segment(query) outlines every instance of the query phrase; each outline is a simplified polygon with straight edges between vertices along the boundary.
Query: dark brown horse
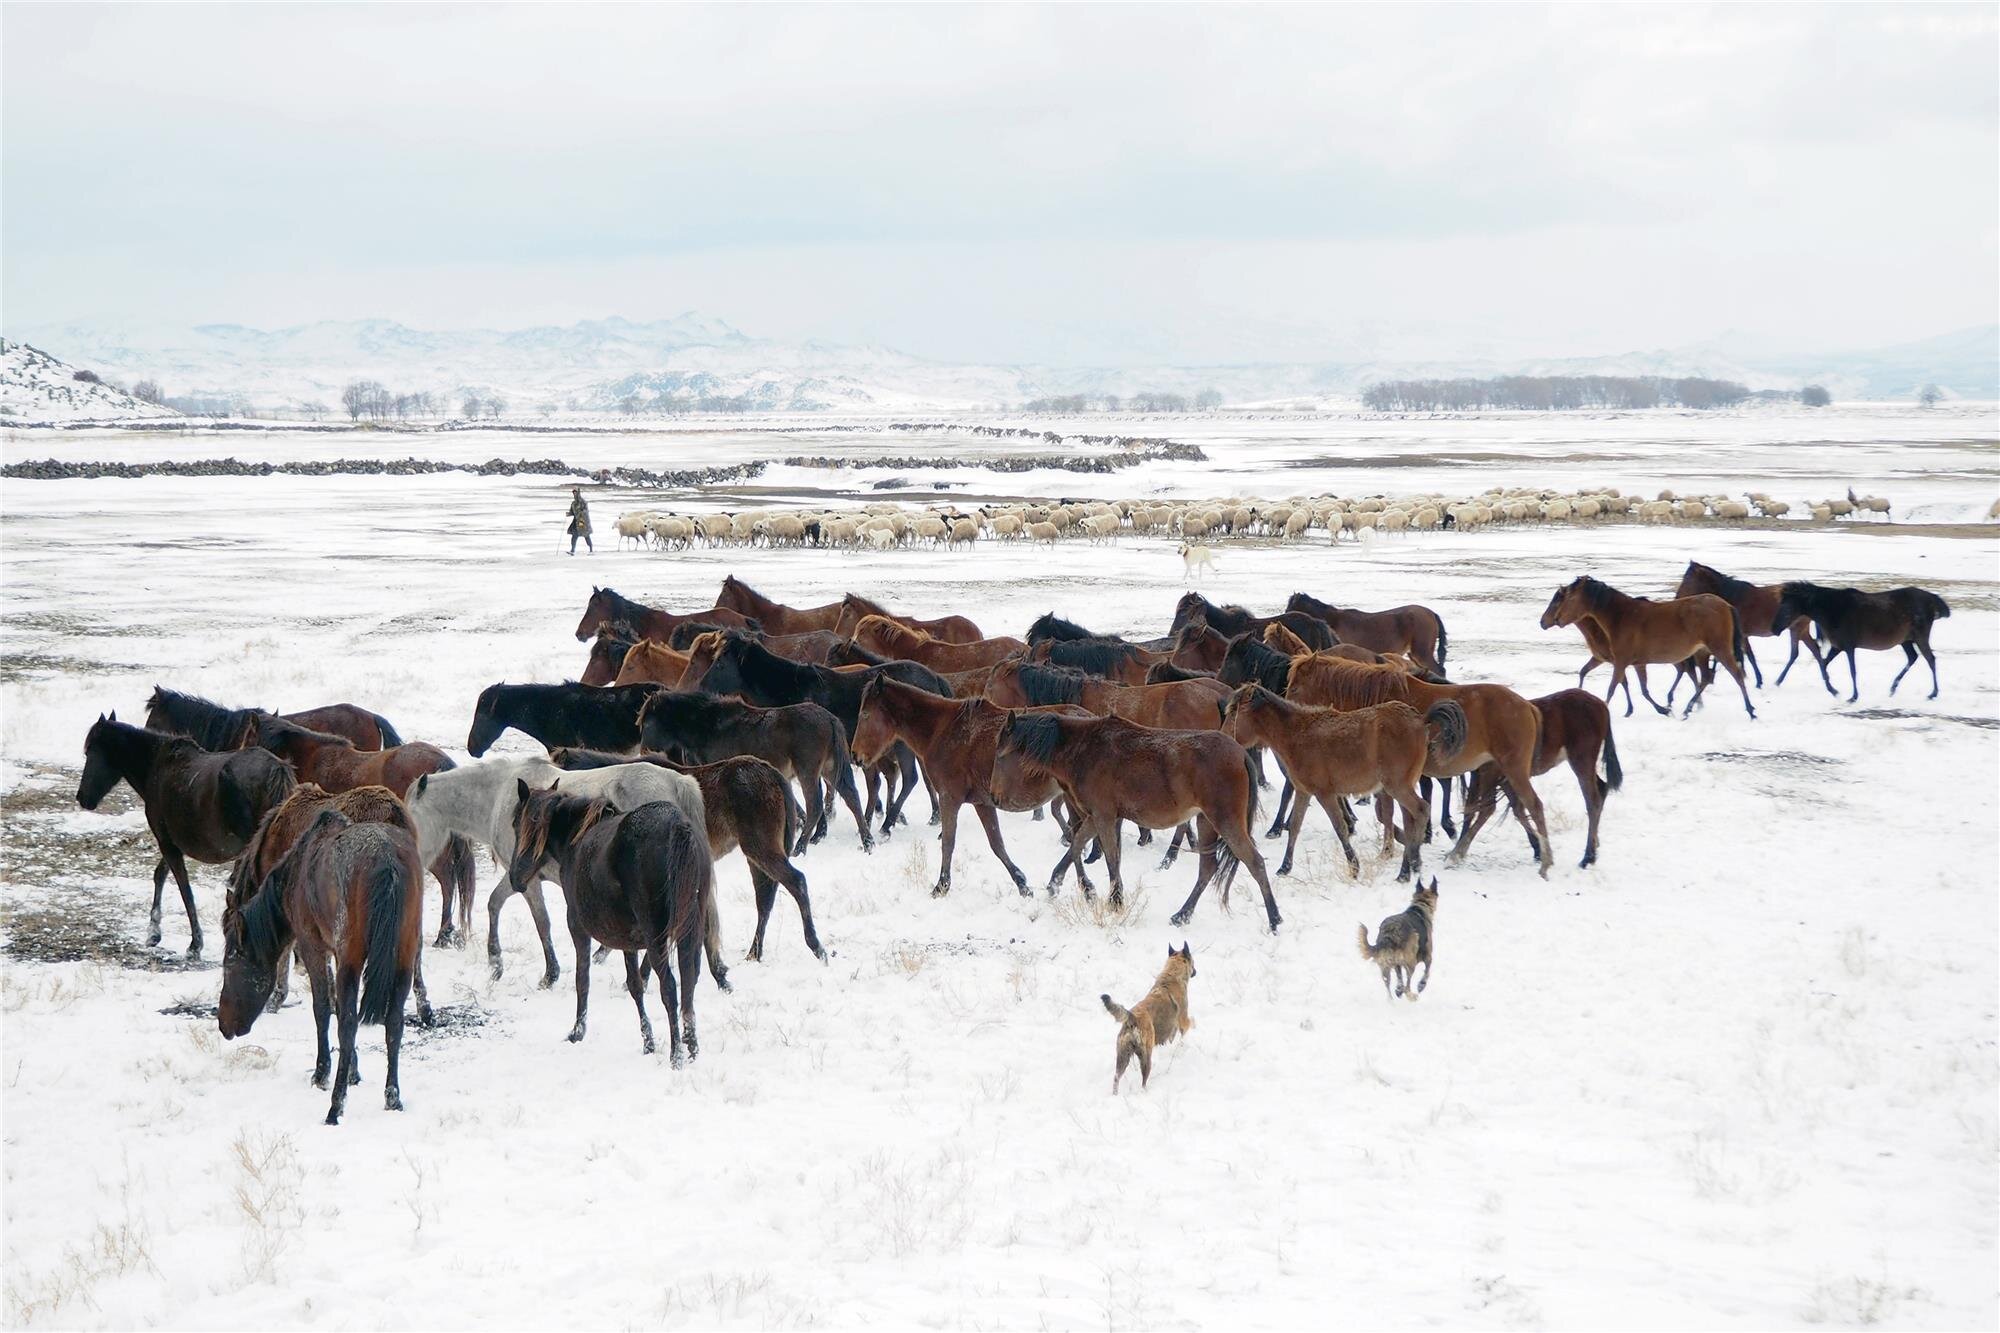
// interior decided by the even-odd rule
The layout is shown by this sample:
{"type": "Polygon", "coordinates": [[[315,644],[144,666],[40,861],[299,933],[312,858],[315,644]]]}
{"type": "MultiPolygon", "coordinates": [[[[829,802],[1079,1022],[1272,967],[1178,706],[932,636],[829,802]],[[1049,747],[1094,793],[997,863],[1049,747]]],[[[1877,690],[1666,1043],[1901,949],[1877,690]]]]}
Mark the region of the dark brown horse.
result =
{"type": "Polygon", "coordinates": [[[843,598],[840,617],[834,628],[836,633],[849,638],[861,620],[870,615],[877,615],[946,642],[957,643],[977,642],[985,637],[976,624],[964,616],[954,615],[928,620],[916,617],[896,614],[880,604],[850,592],[843,598]]]}
{"type": "MultiPolygon", "coordinates": [[[[148,701],[147,729],[190,737],[205,750],[218,751],[246,748],[255,743],[253,732],[256,717],[266,711],[252,708],[229,709],[203,698],[157,686],[148,701]]],[[[348,738],[357,749],[370,750],[397,746],[403,743],[395,728],[384,717],[352,704],[340,703],[278,716],[299,726],[348,738]]]]}
{"type": "MultiPolygon", "coordinates": [[[[256,742],[289,765],[300,781],[313,783],[332,794],[370,785],[384,786],[401,800],[422,775],[455,769],[456,763],[440,748],[421,741],[379,751],[358,751],[344,738],[310,731],[269,715],[258,721],[256,742]]],[[[475,860],[469,842],[455,834],[430,868],[439,885],[442,899],[442,917],[435,947],[463,946],[466,936],[455,921],[469,921],[476,880],[475,860]]]]}
{"type": "Polygon", "coordinates": [[[358,1027],[364,1023],[384,1026],[387,1052],[384,1098],[388,1110],[400,1110],[399,1065],[404,1009],[421,958],[422,874],[414,836],[407,830],[380,823],[355,823],[333,808],[322,809],[249,900],[224,913],[225,957],[217,1026],[228,1040],[249,1032],[276,985],[276,971],[288,947],[295,948],[311,980],[318,1044],[313,1086],[326,1089],[329,1063],[328,1017],[338,1016],[339,1057],[326,1124],[338,1124],[350,1083],[359,1081],[355,1050],[358,1027]]]}
{"type": "MultiPolygon", "coordinates": [[[[812,664],[826,664],[833,652],[848,642],[844,637],[828,630],[813,630],[799,633],[775,635],[767,632],[739,631],[749,633],[770,651],[794,661],[812,664]]],[[[729,628],[708,622],[692,621],[678,627],[669,638],[668,646],[682,652],[689,651],[695,639],[704,633],[717,633],[729,628]]]]}
{"type": "MultiPolygon", "coordinates": [[[[1622,786],[1622,770],[1613,738],[1610,708],[1593,694],[1579,689],[1566,689],[1532,700],[1542,716],[1541,738],[1532,774],[1541,776],[1566,759],[1576,778],[1587,810],[1588,828],[1585,853],[1578,868],[1587,868],[1596,862],[1599,844],[1598,831],[1605,798],[1622,786]],[[1603,756],[1604,777],[1597,775],[1598,756],[1603,756]]],[[[1492,816],[1500,788],[1495,769],[1490,764],[1469,775],[1465,802],[1466,822],[1474,834],[1492,816]]],[[[1529,834],[1531,848],[1535,847],[1532,830],[1529,834]]]]}
{"type": "Polygon", "coordinates": [[[1818,666],[1822,657],[1812,635],[1810,617],[1799,617],[1783,629],[1773,630],[1774,617],[1783,590],[1780,584],[1754,585],[1699,563],[1690,561],[1675,592],[1677,599],[1703,594],[1720,596],[1732,604],[1745,635],[1744,659],[1760,689],[1764,682],[1751,639],[1789,633],[1790,654],[1775,683],[1781,686],[1803,646],[1818,666]]]}
{"type": "Polygon", "coordinates": [[[184,858],[215,865],[238,858],[268,811],[281,803],[297,784],[282,761],[259,749],[210,753],[191,740],[120,723],[114,713],[100,716],[86,735],[84,767],[75,798],[82,809],[94,811],[118,780],[127,781],[140,798],[161,855],[155,867],[148,946],[160,944],[163,888],[170,870],[182,897],[190,928],[189,957],[200,957],[203,939],[184,858]]]}
{"type": "Polygon", "coordinates": [[[1304,613],[1325,623],[1338,641],[1377,651],[1405,653],[1425,669],[1444,676],[1448,639],[1443,621],[1434,611],[1421,605],[1410,604],[1378,612],[1342,608],[1296,592],[1288,599],[1287,610],[1304,613]]]}
{"type": "Polygon", "coordinates": [[[1155,829],[1171,828],[1196,815],[1200,863],[1195,888],[1171,921],[1184,926],[1210,880],[1221,871],[1224,893],[1238,863],[1247,865],[1260,887],[1270,929],[1275,933],[1281,921],[1264,863],[1248,827],[1256,809],[1256,780],[1249,756],[1239,744],[1217,731],[1160,731],[1116,718],[1080,719],[1041,713],[1014,712],[1001,729],[998,754],[1017,754],[1031,767],[1054,776],[1082,820],[1076,840],[1093,833],[1102,847],[1114,905],[1122,903],[1120,820],[1155,829]]]}
{"type": "Polygon", "coordinates": [[[844,603],[836,602],[812,608],[795,608],[763,596],[733,575],[725,576],[716,600],[717,605],[759,622],[767,633],[776,636],[789,636],[814,631],[834,631],[839,624],[844,603]]]}
{"type": "Polygon", "coordinates": [[[640,641],[639,636],[628,625],[607,623],[599,626],[594,636],[585,669],[577,679],[580,684],[601,687],[610,685],[616,679],[627,655],[634,644],[640,641]]]}
{"type": "Polygon", "coordinates": [[[716,607],[682,615],[647,606],[624,597],[609,588],[594,588],[574,634],[579,642],[588,641],[603,624],[624,622],[640,637],[667,641],[674,628],[688,620],[706,620],[734,628],[762,628],[757,621],[728,608],[716,607]]]}
{"type": "Polygon", "coordinates": [[[1245,634],[1261,634],[1271,624],[1281,624],[1313,648],[1328,648],[1338,641],[1327,625],[1312,616],[1290,608],[1276,616],[1260,616],[1240,606],[1213,604],[1197,592],[1190,591],[1182,596],[1177,604],[1169,633],[1176,634],[1191,625],[1205,625],[1230,639],[1245,634]]]}
{"type": "Polygon", "coordinates": [[[851,636],[858,645],[889,658],[918,662],[938,672],[963,671],[990,665],[1025,652],[1026,643],[1018,638],[1003,637],[966,642],[953,642],[939,639],[925,632],[913,630],[886,617],[870,616],[858,621],[851,636]]]}
{"type": "Polygon", "coordinates": [[[1876,593],[1847,588],[1830,588],[1801,581],[1784,583],[1772,626],[1789,625],[1801,617],[1809,617],[1830,649],[1820,664],[1823,679],[1832,691],[1829,666],[1843,652],[1850,666],[1850,703],[1859,698],[1855,654],[1858,649],[1883,650],[1900,646],[1906,652],[1906,664],[1891,683],[1891,696],[1920,654],[1932,673],[1933,687],[1928,697],[1935,700],[1939,691],[1936,661],[1929,642],[1934,621],[1950,616],[1950,607],[1938,594],[1912,586],[1876,593]]]}
{"type": "Polygon", "coordinates": [[[556,788],[537,792],[517,782],[516,849],[509,872],[515,883],[526,882],[550,856],[556,860],[576,955],[576,1020],[567,1040],[578,1042],[585,1036],[592,940],[624,952],[628,990],[637,1006],[645,1053],[655,1050],[640,967],[641,954],[657,980],[669,1019],[671,1060],[676,1068],[698,1053],[692,994],[698,979],[713,872],[704,835],[672,804],[653,801],[621,814],[604,802],[566,796],[556,788]],[[669,961],[669,946],[677,951],[681,970],[679,987],[669,961]]]}
{"type": "MultiPolygon", "coordinates": [[[[1756,718],[1742,664],[1745,640],[1736,612],[1726,599],[1706,594],[1660,602],[1630,596],[1587,575],[1557,589],[1540,619],[1543,629],[1593,622],[1597,633],[1590,642],[1592,652],[1610,662],[1615,673],[1607,701],[1624,680],[1627,668],[1636,668],[1642,695],[1664,716],[1670,711],[1651,697],[1647,684],[1647,664],[1681,664],[1703,649],[1712,654],[1738,685],[1749,717],[1756,718]]],[[[1708,682],[1696,673],[1694,694],[1682,715],[1687,716],[1698,704],[1708,682]]],[[[1632,708],[1628,690],[1628,717],[1632,708]]]]}
{"type": "Polygon", "coordinates": [[[1230,689],[1217,680],[1205,678],[1171,683],[1127,686],[1069,669],[1012,661],[996,665],[988,684],[987,699],[1004,709],[1066,704],[1075,705],[1096,716],[1116,716],[1150,727],[1177,730],[1218,730],[1222,707],[1230,697],[1230,689]]]}
{"type": "Polygon", "coordinates": [[[740,848],[751,874],[758,923],[746,960],[761,961],[768,920],[780,885],[791,894],[800,912],[807,946],[823,963],[828,957],[816,933],[805,876],[787,857],[803,826],[801,810],[784,777],[767,762],[746,756],[707,764],[683,765],[659,754],[643,753],[633,758],[607,752],[557,747],[548,756],[555,766],[575,771],[636,762],[652,763],[693,777],[701,788],[710,858],[715,861],[740,848]]]}
{"type": "MultiPolygon", "coordinates": [[[[866,763],[878,760],[899,740],[916,752],[937,796],[941,817],[941,862],[933,898],[949,894],[960,806],[972,804],[989,844],[1023,897],[1030,893],[1025,875],[1007,854],[996,812],[1031,810],[1058,795],[1058,784],[1045,774],[996,780],[995,757],[999,734],[1008,712],[983,700],[950,700],[887,677],[876,677],[864,688],[855,735],[854,755],[866,763]]],[[[1089,716],[1081,710],[1064,710],[1078,716],[1089,716]]]]}

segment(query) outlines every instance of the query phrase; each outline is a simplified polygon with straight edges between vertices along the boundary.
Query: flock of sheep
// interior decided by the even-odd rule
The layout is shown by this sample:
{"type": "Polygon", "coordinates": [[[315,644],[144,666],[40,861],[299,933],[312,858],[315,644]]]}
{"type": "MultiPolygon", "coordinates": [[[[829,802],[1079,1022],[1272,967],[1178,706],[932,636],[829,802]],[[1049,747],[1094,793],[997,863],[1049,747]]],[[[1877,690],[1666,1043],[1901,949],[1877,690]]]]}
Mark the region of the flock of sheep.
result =
{"type": "MultiPolygon", "coordinates": [[[[645,511],[622,514],[615,523],[620,540],[672,549],[703,545],[819,546],[885,549],[915,544],[957,548],[982,538],[1055,542],[1069,537],[1108,542],[1125,532],[1174,536],[1192,542],[1232,536],[1298,540],[1315,531],[1361,540],[1376,532],[1471,530],[1498,523],[1539,524],[1625,520],[1665,523],[1785,517],[1794,506],[1756,491],[1737,500],[1718,495],[1684,496],[1663,490],[1653,501],[1609,489],[1562,493],[1545,489],[1495,487],[1475,497],[1418,496],[1349,498],[1299,496],[1277,502],[1236,498],[1197,501],[1075,501],[986,505],[970,511],[949,505],[914,508],[888,501],[832,510],[774,508],[689,515],[645,511]]],[[[1862,513],[1890,516],[1888,499],[1849,497],[1806,504],[1811,520],[1825,522],[1862,513]]]]}

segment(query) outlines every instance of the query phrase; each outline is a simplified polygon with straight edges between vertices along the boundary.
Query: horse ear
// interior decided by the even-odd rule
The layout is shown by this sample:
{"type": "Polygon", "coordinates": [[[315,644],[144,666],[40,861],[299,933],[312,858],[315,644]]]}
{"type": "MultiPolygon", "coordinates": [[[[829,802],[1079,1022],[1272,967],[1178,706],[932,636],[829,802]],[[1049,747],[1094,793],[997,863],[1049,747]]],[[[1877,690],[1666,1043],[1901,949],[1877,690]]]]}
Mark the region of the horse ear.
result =
{"type": "Polygon", "coordinates": [[[517,797],[519,801],[524,802],[528,799],[531,794],[531,789],[525,780],[517,777],[517,797]]]}
{"type": "Polygon", "coordinates": [[[413,789],[413,795],[420,795],[426,790],[428,778],[428,774],[420,775],[413,789]]]}

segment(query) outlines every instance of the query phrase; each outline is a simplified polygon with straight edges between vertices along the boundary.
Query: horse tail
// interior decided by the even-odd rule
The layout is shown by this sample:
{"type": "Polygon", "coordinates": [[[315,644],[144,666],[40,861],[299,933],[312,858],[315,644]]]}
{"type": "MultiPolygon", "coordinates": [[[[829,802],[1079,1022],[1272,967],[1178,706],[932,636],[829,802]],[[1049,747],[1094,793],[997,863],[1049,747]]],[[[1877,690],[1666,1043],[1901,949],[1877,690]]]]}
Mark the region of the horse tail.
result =
{"type": "MultiPolygon", "coordinates": [[[[1246,748],[1244,759],[1244,766],[1248,783],[1248,821],[1253,824],[1258,819],[1259,809],[1259,787],[1262,774],[1256,757],[1246,748]]],[[[1217,842],[1218,848],[1226,848],[1227,843],[1218,836],[1217,842]]]]}
{"type": "Polygon", "coordinates": [[[1933,619],[1949,618],[1951,610],[1944,598],[1928,590],[1918,589],[1920,602],[1930,611],[1933,619]]]}
{"type": "Polygon", "coordinates": [[[406,889],[401,858],[389,858],[373,869],[367,893],[365,925],[367,950],[363,968],[359,1021],[364,1024],[384,1024],[397,1000],[396,980],[399,969],[399,937],[403,923],[406,889]]]}
{"type": "Polygon", "coordinates": [[[1732,652],[1739,671],[1747,660],[1747,645],[1741,624],[1741,618],[1732,603],[1726,603],[1729,608],[1732,652]]]}
{"type": "Polygon", "coordinates": [[[803,820],[803,811],[799,801],[793,793],[791,782],[780,782],[780,789],[785,801],[784,826],[784,847],[786,854],[790,855],[792,848],[796,846],[798,833],[803,820]]]}
{"type": "Polygon", "coordinates": [[[1612,729],[1607,725],[1602,752],[1606,775],[1602,779],[1604,792],[1619,790],[1622,786],[1623,775],[1616,748],[1612,729]]]}
{"type": "Polygon", "coordinates": [[[1437,617],[1437,633],[1435,655],[1436,663],[1441,674],[1445,669],[1448,644],[1448,637],[1442,617],[1437,617]]]}
{"type": "Polygon", "coordinates": [[[446,844],[446,855],[453,880],[469,896],[476,887],[477,871],[475,853],[471,842],[461,834],[452,834],[446,844]]]}
{"type": "Polygon", "coordinates": [[[1358,922],[1357,926],[1359,951],[1362,958],[1367,961],[1374,961],[1379,950],[1377,946],[1371,946],[1368,940],[1368,931],[1366,925],[1358,922]]]}
{"type": "Polygon", "coordinates": [[[1432,705],[1422,716],[1426,729],[1437,728],[1427,741],[1430,754],[1434,760],[1449,760],[1463,748],[1469,731],[1469,720],[1463,706],[1454,700],[1442,700],[1432,705]]]}
{"type": "Polygon", "coordinates": [[[405,743],[391,723],[385,718],[378,714],[370,714],[380,731],[381,748],[386,749],[399,747],[405,743]]]}

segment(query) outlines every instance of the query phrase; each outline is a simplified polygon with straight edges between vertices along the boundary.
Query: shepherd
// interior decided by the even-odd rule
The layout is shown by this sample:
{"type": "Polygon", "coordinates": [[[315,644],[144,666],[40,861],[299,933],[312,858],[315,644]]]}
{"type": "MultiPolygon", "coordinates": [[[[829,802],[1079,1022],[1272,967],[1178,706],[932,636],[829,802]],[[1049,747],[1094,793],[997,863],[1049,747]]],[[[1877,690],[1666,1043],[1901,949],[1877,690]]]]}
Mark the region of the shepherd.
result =
{"type": "Polygon", "coordinates": [[[569,555],[574,556],[576,543],[579,537],[583,540],[590,554],[594,554],[594,545],[591,540],[591,526],[588,507],[579,487],[572,486],[572,499],[567,511],[570,520],[567,531],[570,540],[569,555]]]}

